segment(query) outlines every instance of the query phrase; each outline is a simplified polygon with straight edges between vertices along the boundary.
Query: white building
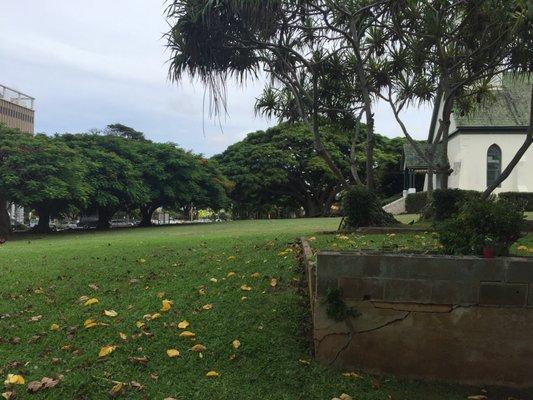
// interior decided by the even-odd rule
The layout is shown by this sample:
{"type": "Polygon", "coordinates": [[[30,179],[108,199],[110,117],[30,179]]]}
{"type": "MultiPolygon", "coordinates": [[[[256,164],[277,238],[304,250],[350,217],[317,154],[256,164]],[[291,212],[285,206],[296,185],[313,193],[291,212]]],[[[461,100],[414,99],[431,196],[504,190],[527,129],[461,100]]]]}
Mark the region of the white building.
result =
{"type": "MultiPolygon", "coordinates": [[[[482,191],[495,180],[512,159],[524,141],[528,130],[531,101],[532,80],[522,76],[503,75],[493,90],[493,100],[487,102],[468,115],[461,115],[456,112],[452,113],[448,149],[448,159],[452,171],[448,181],[448,188],[482,191]]],[[[494,192],[533,192],[533,145],[528,150],[510,175],[494,192]]],[[[406,189],[411,191],[421,184],[420,177],[416,186],[416,173],[425,173],[427,166],[408,144],[404,149],[404,166],[406,173],[406,189]]],[[[432,121],[432,131],[434,137],[438,129],[442,111],[441,105],[437,104],[432,121]]],[[[441,188],[441,177],[437,176],[434,179],[434,188],[441,188]]],[[[427,189],[427,181],[422,186],[427,189]]],[[[422,144],[423,147],[428,146],[427,142],[422,144]]]]}

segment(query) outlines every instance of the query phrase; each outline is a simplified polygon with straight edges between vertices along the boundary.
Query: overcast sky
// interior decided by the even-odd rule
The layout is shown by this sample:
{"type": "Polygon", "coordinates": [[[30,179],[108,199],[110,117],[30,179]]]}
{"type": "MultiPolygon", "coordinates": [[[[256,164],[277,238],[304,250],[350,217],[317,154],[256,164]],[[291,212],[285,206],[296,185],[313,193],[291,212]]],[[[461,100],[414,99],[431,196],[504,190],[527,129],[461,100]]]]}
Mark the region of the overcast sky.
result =
{"type": "MultiPolygon", "coordinates": [[[[275,122],[254,116],[253,104],[262,87],[262,82],[252,82],[241,88],[236,85],[229,87],[229,115],[221,120],[222,129],[203,109],[204,90],[201,84],[185,81],[178,85],[170,83],[167,78],[167,60],[169,55],[164,48],[165,41],[161,36],[169,29],[164,17],[165,0],[96,0],[84,1],[62,0],[0,0],[0,83],[19,90],[36,98],[36,131],[49,134],[69,132],[83,132],[93,128],[102,128],[111,123],[120,122],[144,132],[153,141],[174,142],[185,148],[209,155],[223,151],[227,146],[243,138],[247,133],[272,126],[275,122]],[[205,135],[202,126],[205,119],[205,135]]],[[[428,108],[408,110],[405,119],[410,130],[419,138],[425,138],[431,113],[428,108]]],[[[401,133],[386,105],[378,105],[376,112],[376,132],[392,137],[401,133]]]]}

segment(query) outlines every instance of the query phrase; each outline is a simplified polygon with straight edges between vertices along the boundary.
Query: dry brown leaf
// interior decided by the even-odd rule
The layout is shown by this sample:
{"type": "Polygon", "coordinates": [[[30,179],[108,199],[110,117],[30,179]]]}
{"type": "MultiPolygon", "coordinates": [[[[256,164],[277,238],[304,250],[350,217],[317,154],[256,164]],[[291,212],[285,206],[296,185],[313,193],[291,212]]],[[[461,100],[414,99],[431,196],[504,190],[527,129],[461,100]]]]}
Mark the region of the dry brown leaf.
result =
{"type": "Polygon", "coordinates": [[[146,357],[129,357],[130,362],[135,363],[133,364],[145,365],[148,363],[149,359],[149,358],[145,356],[146,357]]]}
{"type": "Polygon", "coordinates": [[[200,344],[197,344],[190,348],[190,351],[195,352],[201,352],[207,350],[207,349],[204,345],[200,344]]]}

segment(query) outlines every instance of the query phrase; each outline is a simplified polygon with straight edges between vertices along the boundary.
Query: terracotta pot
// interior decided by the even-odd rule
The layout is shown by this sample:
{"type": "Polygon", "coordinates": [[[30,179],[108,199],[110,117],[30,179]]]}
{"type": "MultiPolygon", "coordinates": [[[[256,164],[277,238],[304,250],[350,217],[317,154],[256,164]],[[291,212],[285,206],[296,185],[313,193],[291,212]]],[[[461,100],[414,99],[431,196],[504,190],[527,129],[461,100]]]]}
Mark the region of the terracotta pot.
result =
{"type": "Polygon", "coordinates": [[[495,256],[494,248],[491,246],[485,246],[483,249],[483,258],[490,259],[494,258],[495,256]]]}

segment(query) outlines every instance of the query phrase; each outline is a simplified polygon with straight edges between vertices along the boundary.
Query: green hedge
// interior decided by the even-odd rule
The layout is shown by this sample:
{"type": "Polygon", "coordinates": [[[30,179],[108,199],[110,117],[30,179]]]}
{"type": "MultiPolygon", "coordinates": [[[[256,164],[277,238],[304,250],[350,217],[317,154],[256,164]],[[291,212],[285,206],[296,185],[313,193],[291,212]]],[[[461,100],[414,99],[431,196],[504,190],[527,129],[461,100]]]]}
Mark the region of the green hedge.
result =
{"type": "Polygon", "coordinates": [[[500,199],[506,200],[519,206],[522,210],[530,212],[533,211],[533,192],[505,192],[498,195],[500,199]]]}
{"type": "Polygon", "coordinates": [[[461,205],[467,201],[473,200],[481,197],[481,193],[477,191],[454,189],[441,189],[433,191],[433,204],[432,209],[433,215],[433,219],[437,221],[442,221],[450,218],[458,213],[461,205]]]}
{"type": "Polygon", "coordinates": [[[418,192],[416,193],[408,194],[406,200],[406,212],[409,214],[416,214],[420,213],[426,205],[428,200],[427,192],[418,192]]]}
{"type": "Polygon", "coordinates": [[[455,217],[437,224],[439,239],[445,253],[450,254],[473,255],[482,255],[485,247],[491,247],[497,256],[508,256],[510,246],[520,238],[524,222],[523,213],[516,204],[505,201],[496,201],[492,198],[486,200],[471,198],[461,203],[455,217]]]}
{"type": "MultiPolygon", "coordinates": [[[[481,196],[481,192],[456,189],[440,189],[434,191],[431,200],[432,204],[430,209],[426,211],[426,216],[437,221],[442,221],[449,218],[453,215],[457,213],[461,205],[466,201],[481,196]]],[[[406,213],[422,213],[428,202],[428,197],[427,192],[417,192],[419,193],[409,194],[406,199],[406,213]]]]}

